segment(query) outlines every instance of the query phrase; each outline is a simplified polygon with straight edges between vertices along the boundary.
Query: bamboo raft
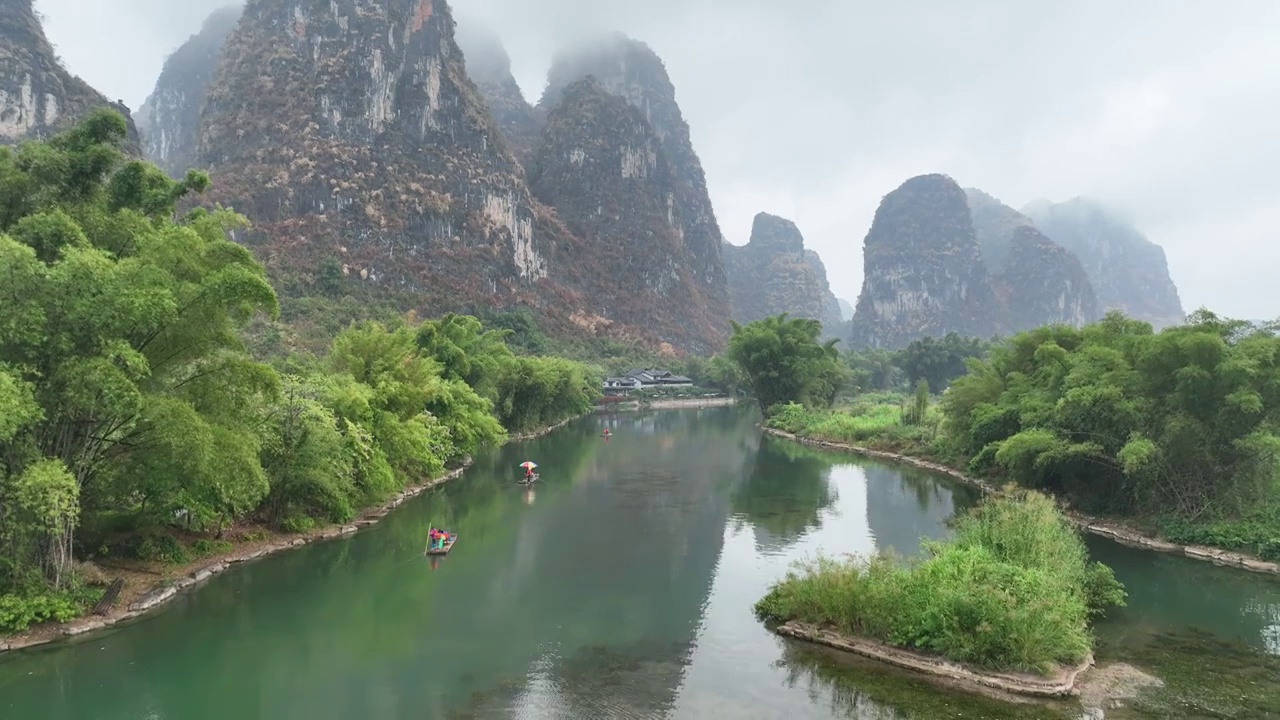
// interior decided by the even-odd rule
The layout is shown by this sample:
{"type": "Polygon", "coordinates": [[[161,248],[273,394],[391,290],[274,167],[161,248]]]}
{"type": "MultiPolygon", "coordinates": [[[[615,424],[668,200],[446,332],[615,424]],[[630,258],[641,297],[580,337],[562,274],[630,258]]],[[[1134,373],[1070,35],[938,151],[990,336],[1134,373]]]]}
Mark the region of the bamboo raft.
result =
{"type": "Polygon", "coordinates": [[[457,539],[457,535],[450,535],[449,537],[443,545],[438,547],[428,547],[426,551],[426,555],[447,555],[455,544],[457,539]]]}

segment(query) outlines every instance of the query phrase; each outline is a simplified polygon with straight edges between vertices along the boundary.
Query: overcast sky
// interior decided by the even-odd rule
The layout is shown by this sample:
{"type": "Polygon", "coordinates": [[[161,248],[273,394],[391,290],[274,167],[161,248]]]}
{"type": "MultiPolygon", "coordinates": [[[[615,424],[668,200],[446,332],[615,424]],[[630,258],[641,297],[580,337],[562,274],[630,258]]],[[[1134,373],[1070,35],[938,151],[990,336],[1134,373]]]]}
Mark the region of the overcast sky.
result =
{"type": "MultiPolygon", "coordinates": [[[[649,43],[665,60],[706,172],[717,216],[729,242],[745,244],[753,215],[761,210],[792,218],[825,261],[835,294],[854,302],[861,287],[861,244],[880,198],[912,175],[940,171],[1018,207],[1039,197],[1059,201],[1086,194],[1122,207],[1166,253],[1186,310],[1204,305],[1229,316],[1270,319],[1280,315],[1280,5],[1273,0],[1078,0],[1066,3],[1001,0],[862,2],[839,0],[454,0],[457,22],[483,22],[504,39],[518,80],[532,102],[541,94],[550,57],[558,45],[597,32],[616,29],[649,43]]],[[[150,90],[165,58],[224,0],[36,0],[49,36],[70,68],[106,94],[137,108],[150,90]]]]}

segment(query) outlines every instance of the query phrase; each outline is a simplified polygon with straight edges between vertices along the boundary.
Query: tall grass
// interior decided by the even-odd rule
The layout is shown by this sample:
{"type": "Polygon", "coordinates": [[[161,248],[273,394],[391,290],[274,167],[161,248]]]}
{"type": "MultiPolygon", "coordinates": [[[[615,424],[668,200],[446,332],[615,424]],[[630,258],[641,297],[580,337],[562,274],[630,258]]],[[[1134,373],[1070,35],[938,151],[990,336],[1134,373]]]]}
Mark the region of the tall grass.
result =
{"type": "Polygon", "coordinates": [[[992,669],[1048,672],[1057,664],[1079,662],[1092,648],[1089,617],[1108,606],[1124,603],[1124,591],[1108,567],[1089,562],[1082,540],[1048,497],[1034,492],[1010,490],[1009,496],[991,499],[958,520],[953,540],[926,543],[926,558],[909,563],[887,555],[841,560],[822,558],[794,569],[755,605],[757,615],[768,622],[799,620],[992,669]]]}
{"type": "Polygon", "coordinates": [[[941,416],[940,409],[935,405],[928,408],[923,419],[913,424],[905,424],[903,410],[905,403],[902,395],[894,393],[879,393],[860,396],[849,405],[829,410],[814,410],[795,403],[772,407],[766,425],[807,438],[825,441],[871,445],[886,449],[900,450],[927,446],[934,439],[941,416]]]}

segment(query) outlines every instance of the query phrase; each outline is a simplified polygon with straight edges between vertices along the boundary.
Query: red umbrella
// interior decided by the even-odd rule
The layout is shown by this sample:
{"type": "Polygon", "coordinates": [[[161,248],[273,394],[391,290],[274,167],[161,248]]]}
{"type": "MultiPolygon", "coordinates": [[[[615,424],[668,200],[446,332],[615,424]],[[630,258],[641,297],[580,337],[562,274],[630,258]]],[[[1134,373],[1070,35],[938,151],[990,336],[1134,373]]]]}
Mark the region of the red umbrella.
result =
{"type": "Polygon", "coordinates": [[[526,461],[520,465],[521,468],[528,469],[536,468],[537,464],[530,461],[526,461]]]}

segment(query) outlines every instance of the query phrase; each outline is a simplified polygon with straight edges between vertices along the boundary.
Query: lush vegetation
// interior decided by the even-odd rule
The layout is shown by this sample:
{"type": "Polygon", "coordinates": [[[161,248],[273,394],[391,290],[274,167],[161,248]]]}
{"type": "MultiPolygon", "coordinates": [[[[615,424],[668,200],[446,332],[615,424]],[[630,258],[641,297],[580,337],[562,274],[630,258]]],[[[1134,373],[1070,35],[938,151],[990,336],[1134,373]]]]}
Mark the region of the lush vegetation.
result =
{"type": "Polygon", "coordinates": [[[783,314],[740,326],[736,322],[724,356],[739,368],[746,382],[762,407],[769,408],[782,403],[795,402],[815,406],[829,406],[849,379],[849,370],[841,361],[833,339],[820,345],[822,326],[817,320],[801,318],[789,319],[783,314]]]}
{"type": "Polygon", "coordinates": [[[1086,548],[1074,529],[1047,496],[1029,491],[1015,491],[987,502],[958,519],[952,540],[925,544],[924,558],[908,562],[889,556],[843,560],[822,558],[791,573],[755,605],[758,616],[769,622],[796,620],[828,626],[849,634],[882,640],[899,646],[988,668],[1048,672],[1054,665],[1080,662],[1093,646],[1088,622],[1093,614],[1124,601],[1124,591],[1108,567],[1088,562],[1086,548]]]}
{"type": "Polygon", "coordinates": [[[148,164],[123,158],[124,121],[118,114],[101,110],[64,136],[0,152],[0,418],[0,632],[74,615],[96,595],[79,560],[105,555],[175,563],[220,550],[226,529],[246,519],[292,532],[351,519],[361,507],[377,502],[506,435],[587,411],[599,393],[599,372],[577,362],[512,353],[508,330],[486,330],[475,318],[455,316],[421,322],[412,317],[347,324],[318,353],[254,357],[244,339],[279,332],[277,296],[249,251],[225,238],[246,221],[229,211],[198,209],[176,218],[176,202],[208,185],[201,172],[176,183],[148,164]]]}
{"type": "Polygon", "coordinates": [[[982,476],[1051,492],[1083,510],[1138,520],[1172,540],[1243,550],[1268,559],[1280,559],[1280,341],[1274,329],[1221,318],[1203,309],[1191,315],[1185,324],[1154,333],[1150,325],[1113,313],[1086,328],[1045,327],[1016,335],[991,347],[984,358],[969,358],[967,372],[947,387],[936,410],[926,410],[923,423],[903,422],[903,401],[896,408],[874,395],[829,412],[812,407],[785,407],[772,414],[769,424],[808,437],[855,443],[935,457],[982,476]]]}

